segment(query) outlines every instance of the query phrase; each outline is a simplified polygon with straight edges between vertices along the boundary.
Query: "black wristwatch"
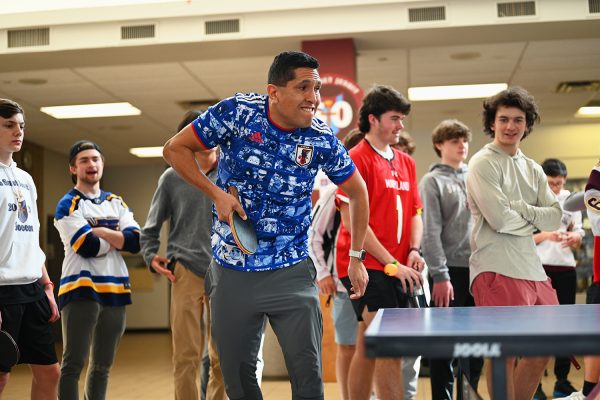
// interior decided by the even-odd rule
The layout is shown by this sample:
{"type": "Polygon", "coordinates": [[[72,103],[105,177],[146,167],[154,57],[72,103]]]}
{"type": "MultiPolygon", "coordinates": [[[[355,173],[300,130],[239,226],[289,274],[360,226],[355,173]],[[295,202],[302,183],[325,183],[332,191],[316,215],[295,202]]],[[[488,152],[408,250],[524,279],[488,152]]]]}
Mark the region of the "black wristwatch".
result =
{"type": "Polygon", "coordinates": [[[358,260],[364,261],[366,257],[367,252],[363,249],[357,251],[350,249],[349,252],[349,256],[355,258],[360,259],[358,260]]]}
{"type": "Polygon", "coordinates": [[[409,254],[414,251],[415,251],[421,256],[422,256],[422,252],[421,252],[420,248],[414,247],[410,247],[408,253],[409,254]]]}

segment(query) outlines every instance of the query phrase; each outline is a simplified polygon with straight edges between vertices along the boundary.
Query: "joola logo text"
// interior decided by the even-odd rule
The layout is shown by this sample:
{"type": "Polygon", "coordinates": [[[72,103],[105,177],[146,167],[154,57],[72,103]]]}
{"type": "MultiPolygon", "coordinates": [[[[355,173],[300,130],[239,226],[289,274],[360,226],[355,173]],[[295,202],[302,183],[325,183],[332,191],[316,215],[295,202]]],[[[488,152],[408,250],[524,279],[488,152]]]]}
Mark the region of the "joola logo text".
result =
{"type": "Polygon", "coordinates": [[[500,343],[456,343],[454,347],[453,358],[467,357],[497,357],[501,356],[501,347],[500,343]]]}

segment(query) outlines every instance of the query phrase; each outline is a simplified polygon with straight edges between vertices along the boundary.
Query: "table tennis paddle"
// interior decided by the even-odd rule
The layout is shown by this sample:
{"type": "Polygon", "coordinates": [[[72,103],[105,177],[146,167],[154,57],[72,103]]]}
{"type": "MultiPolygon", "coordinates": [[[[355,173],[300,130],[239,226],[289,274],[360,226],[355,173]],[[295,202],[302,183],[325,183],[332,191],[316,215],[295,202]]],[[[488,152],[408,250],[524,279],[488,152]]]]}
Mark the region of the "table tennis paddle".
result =
{"type": "MultiPolygon", "coordinates": [[[[407,292],[409,308],[421,308],[421,304],[419,298],[420,296],[424,296],[424,292],[422,287],[416,288],[411,291],[407,292]]],[[[397,262],[393,262],[384,266],[384,273],[389,276],[395,276],[398,272],[399,268],[397,262]]]]}
{"type": "MultiPolygon", "coordinates": [[[[250,219],[243,220],[235,210],[233,210],[229,217],[229,223],[234,240],[237,245],[244,254],[251,255],[255,253],[258,246],[258,242],[255,230],[250,219]]],[[[237,189],[232,186],[229,189],[230,194],[239,199],[237,189]]]]}
{"type": "Polygon", "coordinates": [[[243,220],[236,211],[232,211],[229,218],[229,222],[233,236],[235,242],[243,253],[249,255],[253,254],[256,252],[258,245],[257,237],[253,226],[249,219],[243,220]]]}
{"type": "Polygon", "coordinates": [[[15,364],[16,365],[19,359],[19,352],[18,347],[12,336],[5,331],[0,330],[0,366],[3,370],[12,368],[15,364]]]}

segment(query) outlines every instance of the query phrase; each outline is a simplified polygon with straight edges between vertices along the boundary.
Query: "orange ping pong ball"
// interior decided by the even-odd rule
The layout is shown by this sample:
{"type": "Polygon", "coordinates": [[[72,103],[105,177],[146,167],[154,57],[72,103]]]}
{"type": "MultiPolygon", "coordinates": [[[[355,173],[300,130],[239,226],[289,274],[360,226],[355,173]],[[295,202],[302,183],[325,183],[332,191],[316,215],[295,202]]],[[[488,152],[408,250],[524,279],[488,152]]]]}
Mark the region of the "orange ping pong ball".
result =
{"type": "Polygon", "coordinates": [[[397,274],[398,270],[398,266],[395,264],[390,263],[390,264],[385,265],[384,270],[385,274],[389,276],[394,276],[397,274]]]}

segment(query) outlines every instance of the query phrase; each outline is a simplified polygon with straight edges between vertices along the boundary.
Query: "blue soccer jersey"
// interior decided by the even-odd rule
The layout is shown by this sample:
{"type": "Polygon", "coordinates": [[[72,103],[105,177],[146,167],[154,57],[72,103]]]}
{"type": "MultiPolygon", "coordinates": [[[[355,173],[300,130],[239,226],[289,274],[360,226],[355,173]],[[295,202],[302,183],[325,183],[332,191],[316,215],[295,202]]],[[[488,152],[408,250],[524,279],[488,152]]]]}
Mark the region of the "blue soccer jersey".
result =
{"type": "Polygon", "coordinates": [[[343,183],[353,174],[355,167],[346,150],[324,122],[314,117],[310,128],[285,130],[275,125],[268,117],[268,100],[266,95],[237,93],[234,97],[226,99],[211,107],[193,123],[197,137],[205,148],[221,147],[217,184],[223,190],[234,185],[238,190],[241,203],[257,232],[258,248],[254,255],[246,255],[235,245],[229,224],[219,221],[213,207],[213,223],[212,244],[214,260],[223,266],[243,271],[258,271],[278,269],[292,265],[308,257],[307,233],[311,223],[311,195],[317,170],[322,169],[335,184],[343,183]]]}

